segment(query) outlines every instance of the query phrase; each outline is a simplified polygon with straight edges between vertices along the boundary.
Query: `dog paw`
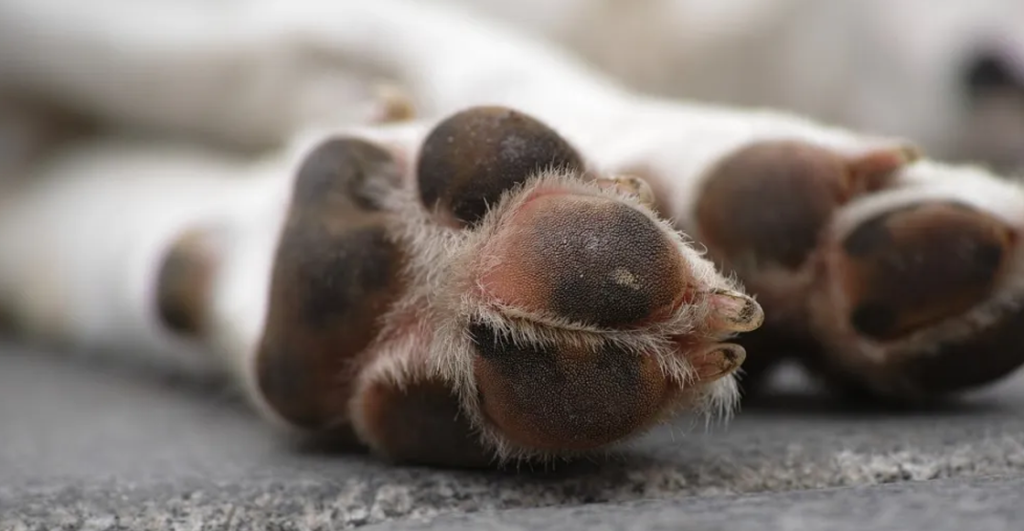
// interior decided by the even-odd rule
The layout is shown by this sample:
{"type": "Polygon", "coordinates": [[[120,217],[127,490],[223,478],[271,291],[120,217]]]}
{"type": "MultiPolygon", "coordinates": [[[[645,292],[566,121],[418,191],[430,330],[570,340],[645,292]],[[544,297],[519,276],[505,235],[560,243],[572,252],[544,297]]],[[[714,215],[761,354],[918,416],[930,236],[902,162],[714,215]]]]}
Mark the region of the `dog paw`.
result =
{"type": "Polygon", "coordinates": [[[293,425],[313,430],[350,429],[375,452],[392,460],[451,466],[490,463],[490,459],[554,457],[601,450],[638,434],[672,414],[687,411],[714,414],[727,411],[737,398],[734,377],[746,355],[733,336],[758,328],[764,316],[759,305],[649,208],[654,199],[645,183],[635,178],[599,175],[573,146],[547,125],[509,108],[475,107],[451,116],[426,131],[413,156],[403,153],[409,175],[402,175],[393,154],[370,142],[352,139],[330,139],[309,153],[298,172],[289,216],[277,249],[264,337],[256,365],[259,392],[273,410],[293,425]],[[381,181],[394,184],[390,197],[364,191],[381,181]]]}
{"type": "Polygon", "coordinates": [[[1024,211],[1024,196],[1014,184],[965,177],[958,185],[929,184],[867,199],[843,212],[823,242],[817,280],[809,296],[809,323],[824,351],[818,363],[829,377],[847,386],[886,398],[916,402],[975,389],[1003,378],[1024,363],[1020,348],[1024,344],[1021,278],[1024,262],[1019,243],[1024,211]]]}
{"type": "Polygon", "coordinates": [[[878,148],[850,158],[807,142],[765,142],[737,151],[709,172],[697,206],[698,236],[719,263],[735,272],[765,307],[766,325],[744,344],[762,360],[796,355],[838,389],[857,389],[887,400],[919,401],[976,388],[1008,374],[1024,362],[1017,349],[1024,337],[1014,331],[1021,318],[1018,307],[1021,253],[1017,250],[1024,204],[1019,188],[969,168],[953,168],[918,160],[902,147],[878,148]]]}

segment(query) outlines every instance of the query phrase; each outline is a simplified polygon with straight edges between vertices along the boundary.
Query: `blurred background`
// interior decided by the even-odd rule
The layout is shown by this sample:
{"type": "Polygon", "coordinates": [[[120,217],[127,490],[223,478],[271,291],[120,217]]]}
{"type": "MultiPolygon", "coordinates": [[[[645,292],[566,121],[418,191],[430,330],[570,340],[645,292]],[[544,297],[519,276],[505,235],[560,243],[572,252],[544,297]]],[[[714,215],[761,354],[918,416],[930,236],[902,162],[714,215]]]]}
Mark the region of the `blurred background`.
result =
{"type": "Polygon", "coordinates": [[[1007,171],[1024,165],[1024,2],[1017,0],[944,1],[920,0],[602,0],[522,1],[484,0],[436,0],[463,6],[503,20],[535,35],[558,43],[639,90],[666,96],[742,106],[768,106],[803,114],[824,122],[872,132],[910,138],[939,158],[982,162],[1007,171]]]}
{"type": "MultiPolygon", "coordinates": [[[[983,163],[1005,172],[1017,172],[1024,163],[1024,2],[1017,0],[936,1],[932,0],[563,0],[419,0],[455,6],[566,49],[637,90],[670,97],[742,106],[772,107],[802,114],[827,123],[911,139],[940,159],[983,163]]],[[[156,60],[134,74],[135,84],[102,88],[127,102],[156,85],[176,82],[187,95],[188,80],[161,77],[159,59],[175,60],[166,47],[201,48],[211,26],[222,25],[229,34],[233,12],[272,11],[281,3],[276,0],[150,1],[107,0],[87,4],[66,0],[0,0],[0,170],[9,175],[56,140],[111,122],[122,128],[147,124],[132,121],[152,114],[127,112],[95,95],[105,76],[126,71],[115,66],[103,69],[103,61],[130,63],[147,53],[156,60]],[[96,61],[92,65],[79,59],[86,49],[96,61]],[[152,49],[126,49],[140,41],[152,49]]],[[[252,43],[252,53],[276,54],[259,43],[252,43]]],[[[325,60],[318,69],[345,68],[325,60]]],[[[206,54],[223,53],[217,46],[208,46],[206,54]]],[[[291,4],[316,4],[315,0],[297,0],[291,4]]],[[[232,90],[225,72],[225,91],[232,90]]]]}

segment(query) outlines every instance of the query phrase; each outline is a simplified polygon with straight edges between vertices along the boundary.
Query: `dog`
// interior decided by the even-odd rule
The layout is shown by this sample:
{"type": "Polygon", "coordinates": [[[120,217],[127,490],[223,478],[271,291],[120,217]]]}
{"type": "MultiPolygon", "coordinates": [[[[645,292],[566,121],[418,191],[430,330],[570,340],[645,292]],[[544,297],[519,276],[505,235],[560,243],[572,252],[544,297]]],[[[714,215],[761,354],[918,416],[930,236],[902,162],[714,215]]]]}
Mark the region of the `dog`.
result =
{"type": "Polygon", "coordinates": [[[139,5],[127,2],[80,7],[35,1],[20,7],[44,23],[1,34],[31,49],[60,51],[36,63],[5,62],[23,84],[88,111],[111,125],[164,135],[134,137],[121,133],[81,141],[36,164],[0,214],[0,302],[9,325],[23,341],[110,354],[230,377],[269,424],[306,436],[362,446],[390,462],[479,468],[604,453],[671,418],[688,414],[727,420],[746,391],[782,360],[796,359],[837,393],[915,405],[988,385],[1019,368],[1024,259],[1017,236],[1024,227],[1024,190],[982,167],[941,162],[904,139],[828,126],[791,113],[720,106],[638,93],[564,51],[459,9],[401,0],[367,2],[147,5],[148,15],[168,22],[150,33],[120,26],[139,5]]]}

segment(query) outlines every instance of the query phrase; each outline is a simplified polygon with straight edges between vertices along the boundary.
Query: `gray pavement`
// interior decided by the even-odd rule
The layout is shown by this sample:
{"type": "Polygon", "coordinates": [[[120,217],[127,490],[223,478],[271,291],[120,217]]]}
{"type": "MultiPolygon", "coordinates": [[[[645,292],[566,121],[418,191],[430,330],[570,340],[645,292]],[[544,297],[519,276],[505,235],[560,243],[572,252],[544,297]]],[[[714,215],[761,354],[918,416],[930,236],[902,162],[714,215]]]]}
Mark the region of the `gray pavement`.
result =
{"type": "Polygon", "coordinates": [[[387,466],[361,455],[328,455],[304,448],[271,431],[224,390],[151,373],[108,368],[42,352],[0,346],[0,531],[51,529],[338,529],[365,526],[369,529],[555,529],[596,531],[606,529],[869,529],[1024,529],[1024,375],[967,398],[961,405],[930,411],[887,413],[847,408],[808,393],[797,378],[789,380],[786,393],[743,412],[727,427],[680,426],[657,431],[609,461],[557,466],[554,470],[484,473],[387,466]]]}
{"type": "Polygon", "coordinates": [[[462,515],[447,515],[424,522],[392,522],[363,528],[369,531],[467,531],[483,529],[494,531],[552,531],[570,529],[593,531],[666,531],[670,530],[709,531],[794,531],[817,530],[840,531],[905,531],[911,529],[926,529],[930,531],[990,531],[1019,530],[1024,518],[1024,480],[1000,478],[980,480],[939,480],[923,483],[908,482],[876,486],[783,492],[758,495],[734,495],[587,505],[565,508],[517,509],[462,515]]]}

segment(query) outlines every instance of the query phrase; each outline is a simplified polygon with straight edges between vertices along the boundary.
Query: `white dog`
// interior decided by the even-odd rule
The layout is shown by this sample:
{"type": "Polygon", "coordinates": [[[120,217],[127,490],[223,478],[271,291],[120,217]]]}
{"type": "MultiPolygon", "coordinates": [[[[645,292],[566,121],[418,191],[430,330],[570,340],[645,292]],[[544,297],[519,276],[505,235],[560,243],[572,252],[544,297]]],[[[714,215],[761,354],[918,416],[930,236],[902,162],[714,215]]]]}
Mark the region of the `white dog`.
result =
{"type": "Polygon", "coordinates": [[[0,215],[0,302],[24,339],[108,351],[224,372],[234,377],[267,419],[310,435],[338,437],[367,446],[383,457],[442,465],[479,465],[499,459],[562,456],[611,448],[678,412],[728,415],[738,401],[737,370],[742,366],[750,382],[783,357],[796,356],[834,388],[891,400],[922,401],[987,385],[1021,365],[1024,191],[982,169],[933,161],[905,141],[828,127],[791,115],[723,108],[638,95],[551,46],[454,9],[403,0],[219,4],[107,2],[96,4],[7,0],[3,6],[29,24],[0,28],[0,35],[25,47],[3,63],[22,83],[116,123],[162,134],[158,139],[85,142],[40,165],[0,215]],[[281,145],[251,156],[225,146],[254,147],[281,145]],[[170,139],[183,133],[208,145],[202,149],[170,139]],[[162,22],[154,27],[134,26],[141,16],[162,22]],[[406,98],[379,89],[399,86],[406,98]]]}

